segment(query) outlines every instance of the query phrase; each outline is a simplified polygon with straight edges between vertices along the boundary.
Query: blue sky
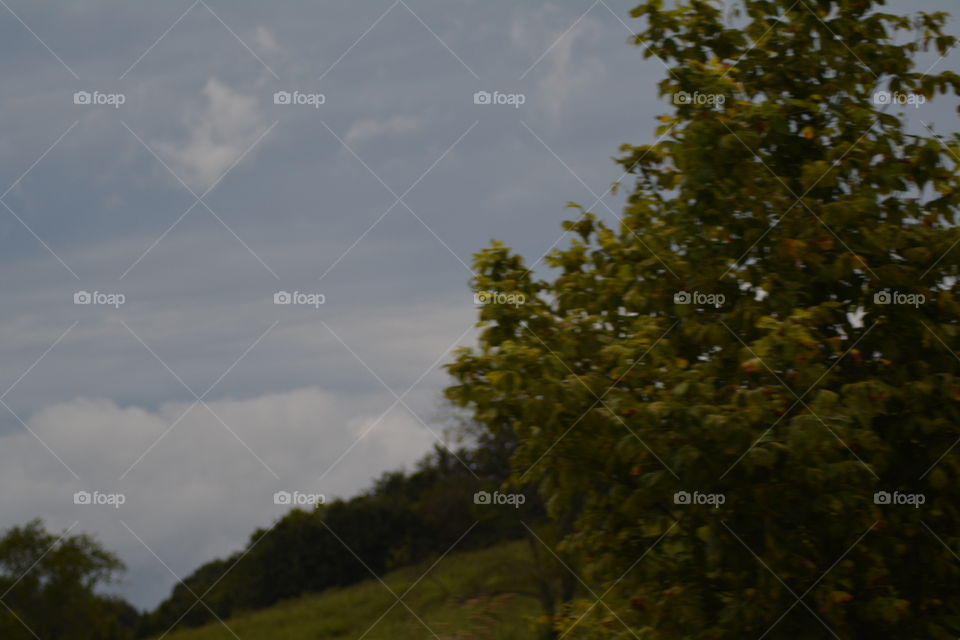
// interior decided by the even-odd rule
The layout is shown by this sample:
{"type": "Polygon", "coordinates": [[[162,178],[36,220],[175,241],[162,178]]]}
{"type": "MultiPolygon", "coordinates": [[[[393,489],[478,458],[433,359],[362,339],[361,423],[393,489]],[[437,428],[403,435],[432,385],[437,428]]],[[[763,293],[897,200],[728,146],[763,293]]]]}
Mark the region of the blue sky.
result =
{"type": "MultiPolygon", "coordinates": [[[[0,107],[0,350],[0,527],[42,516],[52,528],[94,533],[131,567],[118,591],[140,607],[152,606],[198,564],[241,547],[252,530],[284,513],[271,499],[276,490],[317,491],[330,497],[354,495],[382,471],[413,463],[442,436],[442,365],[452,347],[472,342],[476,310],[468,285],[470,256],[496,237],[534,261],[560,240],[570,200],[611,218],[623,201],[606,190],[622,174],[612,160],[622,142],[652,142],[656,116],[671,108],[656,93],[666,68],[629,44],[631,2],[526,3],[382,1],[358,3],[234,3],[214,0],[134,4],[92,1],[35,3],[0,2],[0,72],[6,81],[0,107]],[[75,491],[123,492],[123,507],[73,504],[75,491]],[[73,304],[78,290],[125,296],[121,307],[73,304]],[[323,306],[273,304],[277,291],[323,294],[323,306]],[[473,103],[477,91],[524,95],[523,105],[473,103]],[[323,104],[274,104],[277,91],[323,96],[323,104]],[[123,104],[74,104],[75,92],[123,96],[123,104]]],[[[922,130],[921,120],[944,132],[956,130],[955,98],[923,106],[909,114],[911,130],[922,130]]],[[[947,0],[910,3],[910,9],[948,8],[947,0]]],[[[958,68],[954,53],[933,69],[958,68]]]]}

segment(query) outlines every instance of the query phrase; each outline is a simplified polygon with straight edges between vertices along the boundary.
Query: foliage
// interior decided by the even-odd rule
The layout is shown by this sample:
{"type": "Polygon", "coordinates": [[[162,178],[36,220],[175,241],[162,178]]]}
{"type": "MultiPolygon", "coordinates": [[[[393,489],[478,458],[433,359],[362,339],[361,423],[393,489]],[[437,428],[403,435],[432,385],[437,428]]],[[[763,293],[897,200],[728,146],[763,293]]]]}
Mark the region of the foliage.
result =
{"type": "Polygon", "coordinates": [[[477,255],[475,290],[525,296],[526,304],[482,306],[480,345],[460,352],[448,369],[456,380],[447,395],[495,434],[508,429],[518,436],[513,481],[537,487],[555,518],[575,508],[576,526],[564,544],[590,560],[583,571],[611,588],[573,606],[556,623],[568,637],[718,638],[955,638],[960,631],[960,566],[959,457],[951,449],[960,436],[957,302],[951,291],[960,260],[957,221],[959,139],[906,134],[904,122],[873,98],[878,89],[930,100],[960,83],[954,72],[920,73],[911,59],[921,49],[944,55],[956,42],[942,32],[945,14],[890,15],[877,0],[745,0],[731,27],[714,1],[686,0],[669,9],[651,0],[632,11],[646,22],[636,41],[670,68],[659,87],[662,95],[714,96],[709,101],[681,100],[672,115],[662,116],[656,144],[623,147],[620,163],[635,182],[619,224],[610,226],[588,211],[564,226],[573,239],[547,257],[552,274],[536,279],[520,257],[497,242],[477,255]],[[876,491],[924,494],[923,507],[874,503],[876,491]],[[675,503],[676,491],[723,495],[720,506],[675,503]],[[896,304],[896,296],[924,296],[921,305],[896,304]]]}
{"type": "Polygon", "coordinates": [[[86,535],[58,535],[46,531],[41,520],[35,520],[23,526],[10,528],[0,540],[0,592],[5,607],[0,610],[0,637],[12,640],[26,640],[39,637],[45,640],[125,640],[131,637],[137,613],[130,605],[120,600],[99,595],[94,591],[98,586],[110,582],[123,567],[121,561],[105,550],[92,538],[86,535]]]}
{"type": "Polygon", "coordinates": [[[456,544],[457,550],[475,549],[523,536],[524,530],[519,519],[535,523],[542,518],[542,509],[532,495],[529,504],[520,509],[474,505],[474,493],[482,487],[493,489],[503,483],[509,470],[498,447],[508,446],[496,439],[486,439],[454,452],[438,447],[421,461],[413,472],[396,471],[383,474],[369,491],[348,500],[337,500],[309,512],[294,508],[271,527],[254,532],[245,548],[229,557],[204,564],[173,589],[171,596],[142,618],[140,636],[159,634],[176,626],[196,626],[243,611],[261,609],[302,594],[350,585],[395,568],[438,556],[456,544]],[[195,604],[198,596],[202,595],[206,606],[195,604]]]}

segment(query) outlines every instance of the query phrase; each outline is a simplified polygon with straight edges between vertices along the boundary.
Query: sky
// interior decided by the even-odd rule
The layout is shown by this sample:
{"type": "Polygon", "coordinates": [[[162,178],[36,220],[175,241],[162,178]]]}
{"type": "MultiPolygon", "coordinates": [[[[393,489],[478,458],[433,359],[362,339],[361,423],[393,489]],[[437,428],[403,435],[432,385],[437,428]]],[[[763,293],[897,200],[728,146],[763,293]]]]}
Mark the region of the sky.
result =
{"type": "MultiPolygon", "coordinates": [[[[357,494],[383,471],[408,467],[445,437],[444,370],[452,349],[475,341],[476,308],[469,285],[471,256],[497,238],[535,262],[564,239],[560,223],[576,215],[564,205],[574,201],[611,220],[623,201],[608,188],[623,175],[615,161],[620,144],[653,142],[657,116],[671,110],[656,88],[667,69],[628,41],[639,26],[628,14],[632,1],[508,2],[391,0],[344,3],[181,1],[138,3],[0,0],[0,236],[0,529],[41,517],[52,530],[91,533],[129,565],[123,580],[110,588],[141,608],[153,606],[198,565],[242,548],[254,528],[268,526],[289,508],[274,503],[275,491],[322,493],[328,500],[357,494]]],[[[910,130],[956,131],[956,98],[920,106],[908,115],[910,130]]],[[[959,54],[924,56],[920,68],[958,69],[959,54]]],[[[901,9],[950,9],[948,0],[918,0],[901,9]]]]}

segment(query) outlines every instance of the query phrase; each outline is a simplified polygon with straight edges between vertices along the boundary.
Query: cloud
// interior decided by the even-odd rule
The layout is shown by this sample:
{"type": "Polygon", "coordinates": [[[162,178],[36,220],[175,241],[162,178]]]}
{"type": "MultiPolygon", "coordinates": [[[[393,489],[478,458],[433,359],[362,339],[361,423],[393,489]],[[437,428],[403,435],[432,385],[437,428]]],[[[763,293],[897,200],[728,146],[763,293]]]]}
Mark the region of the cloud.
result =
{"type": "Polygon", "coordinates": [[[426,123],[425,118],[407,115],[398,115],[383,119],[364,119],[356,121],[347,132],[344,137],[345,142],[349,145],[361,144],[373,138],[385,135],[405,135],[418,132],[423,129],[426,123]]]}
{"type": "Polygon", "coordinates": [[[268,525],[287,510],[273,504],[273,493],[282,489],[324,494],[330,497],[352,493],[368,484],[370,476],[414,461],[435,440],[410,413],[397,406],[378,421],[394,399],[386,393],[349,397],[313,387],[249,398],[210,401],[210,409],[171,402],[152,412],[136,406],[122,407],[104,398],[80,398],[43,408],[27,420],[34,432],[81,477],[78,482],[34,437],[24,431],[4,437],[0,449],[0,510],[8,521],[22,522],[42,514],[51,528],[65,528],[79,519],[78,531],[97,531],[99,539],[127,563],[135,583],[125,593],[136,605],[147,606],[166,596],[175,579],[128,530],[127,526],[182,578],[202,563],[240,548],[255,528],[268,525]],[[121,508],[73,504],[74,491],[122,492],[127,500],[121,508]],[[350,449],[327,476],[323,473],[350,449]],[[120,476],[140,458],[125,477],[120,476]]]}
{"type": "Polygon", "coordinates": [[[253,36],[253,41],[256,47],[262,52],[266,54],[274,54],[278,52],[280,48],[273,33],[268,29],[262,26],[257,26],[253,36]]]}
{"type": "Polygon", "coordinates": [[[510,24],[510,39],[513,46],[531,56],[532,61],[547,52],[530,72],[530,80],[535,81],[538,96],[534,103],[551,126],[558,126],[569,101],[577,96],[592,100],[599,92],[590,90],[591,86],[602,86],[606,84],[607,66],[601,57],[587,54],[584,50],[590,43],[609,37],[600,22],[589,15],[582,18],[575,27],[567,31],[569,25],[552,29],[545,25],[554,19],[557,9],[548,5],[542,8],[537,16],[520,16],[510,24]]]}
{"type": "Polygon", "coordinates": [[[176,171],[193,189],[206,190],[250,147],[266,128],[265,120],[254,98],[242,95],[215,78],[209,78],[202,91],[205,103],[201,108],[189,107],[182,118],[188,130],[185,139],[178,142],[161,141],[156,143],[158,150],[172,162],[176,171]]]}

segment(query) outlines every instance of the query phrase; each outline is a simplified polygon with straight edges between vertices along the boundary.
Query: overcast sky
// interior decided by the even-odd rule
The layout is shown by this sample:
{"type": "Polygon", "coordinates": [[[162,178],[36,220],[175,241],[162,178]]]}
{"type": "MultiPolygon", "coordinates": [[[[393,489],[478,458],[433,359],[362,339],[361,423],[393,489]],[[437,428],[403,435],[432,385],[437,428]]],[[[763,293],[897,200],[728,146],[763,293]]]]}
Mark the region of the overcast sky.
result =
{"type": "MultiPolygon", "coordinates": [[[[257,526],[267,526],[286,510],[272,502],[276,490],[322,492],[328,497],[354,495],[382,471],[411,465],[442,433],[440,396],[450,349],[473,342],[475,309],[469,287],[471,255],[497,237],[535,262],[559,240],[571,200],[610,218],[623,201],[606,190],[622,174],[612,160],[622,142],[652,142],[656,116],[671,108],[656,93],[666,69],[629,44],[632,2],[460,2],[240,3],[217,0],[140,3],[0,1],[0,251],[0,528],[42,517],[53,529],[93,533],[130,566],[117,590],[139,607],[153,606],[199,564],[239,549],[257,526]],[[76,491],[124,494],[123,506],[73,504],[76,491]],[[278,291],[313,294],[323,305],[273,303],[278,291]],[[474,104],[477,91],[499,92],[505,104],[474,104]],[[80,291],[99,294],[92,304],[74,304],[80,291]]],[[[953,97],[911,113],[911,129],[957,130],[953,97]]],[[[949,1],[911,1],[909,9],[949,8],[949,1]]],[[[957,69],[957,54],[933,69],[957,69]]]]}

